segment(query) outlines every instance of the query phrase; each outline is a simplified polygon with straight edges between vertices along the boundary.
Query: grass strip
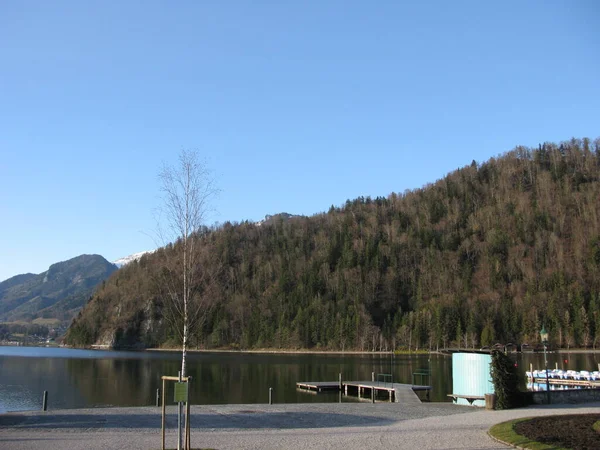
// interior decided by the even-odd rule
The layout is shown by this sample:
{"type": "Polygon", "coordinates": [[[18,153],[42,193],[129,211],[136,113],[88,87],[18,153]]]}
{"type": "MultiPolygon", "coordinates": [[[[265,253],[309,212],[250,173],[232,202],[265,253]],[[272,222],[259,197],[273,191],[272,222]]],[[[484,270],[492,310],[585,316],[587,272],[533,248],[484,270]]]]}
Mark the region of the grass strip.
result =
{"type": "Polygon", "coordinates": [[[521,418],[497,424],[491,427],[488,433],[491,437],[503,443],[519,448],[535,450],[568,450],[563,447],[559,447],[538,442],[516,433],[514,429],[514,425],[520,422],[529,420],[532,418],[521,418]]]}

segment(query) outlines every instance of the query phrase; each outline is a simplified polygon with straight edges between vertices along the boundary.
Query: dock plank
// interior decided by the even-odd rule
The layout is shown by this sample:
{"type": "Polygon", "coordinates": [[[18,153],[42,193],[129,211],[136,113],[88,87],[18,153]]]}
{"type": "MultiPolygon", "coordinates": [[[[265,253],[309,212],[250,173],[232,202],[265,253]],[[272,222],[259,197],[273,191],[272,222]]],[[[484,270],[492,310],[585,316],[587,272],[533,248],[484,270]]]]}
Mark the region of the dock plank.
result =
{"type": "Polygon", "coordinates": [[[420,399],[414,390],[408,385],[400,386],[395,388],[395,402],[404,404],[405,405],[416,405],[421,403],[420,399]]]}

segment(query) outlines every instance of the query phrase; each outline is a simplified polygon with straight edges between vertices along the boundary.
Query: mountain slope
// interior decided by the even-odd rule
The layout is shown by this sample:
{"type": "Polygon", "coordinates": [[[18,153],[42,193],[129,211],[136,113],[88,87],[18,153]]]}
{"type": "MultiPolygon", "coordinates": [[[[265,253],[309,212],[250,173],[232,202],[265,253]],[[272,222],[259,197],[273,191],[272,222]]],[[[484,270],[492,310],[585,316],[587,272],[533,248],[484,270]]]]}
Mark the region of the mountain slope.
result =
{"type": "Polygon", "coordinates": [[[117,268],[99,255],[81,255],[66,261],[51,265],[47,271],[38,275],[30,274],[18,275],[0,283],[0,321],[11,321],[20,320],[29,321],[38,317],[51,318],[58,318],[63,321],[70,320],[89,298],[98,284],[108,278],[117,268]]]}
{"type": "Polygon", "coordinates": [[[118,259],[112,262],[115,265],[119,268],[120,268],[134,261],[135,261],[139,260],[142,256],[148,253],[152,253],[154,251],[141,251],[143,252],[138,252],[118,259]]]}
{"type": "MultiPolygon", "coordinates": [[[[542,324],[549,330],[553,344],[565,347],[598,345],[600,337],[600,140],[573,140],[559,144],[545,144],[536,149],[520,147],[482,164],[472,163],[423,188],[382,198],[358,198],[326,213],[261,224],[226,224],[201,236],[202,245],[221,263],[217,303],[203,327],[192,330],[195,346],[214,347],[336,348],[369,350],[399,348],[433,348],[454,345],[477,347],[501,342],[536,343],[542,324]]],[[[177,342],[177,332],[163,320],[163,301],[156,288],[160,266],[159,251],[125,267],[99,290],[70,328],[67,341],[77,346],[98,343],[119,347],[130,345],[153,346],[177,342]]],[[[178,245],[171,245],[160,252],[179,252],[178,245]]]]}

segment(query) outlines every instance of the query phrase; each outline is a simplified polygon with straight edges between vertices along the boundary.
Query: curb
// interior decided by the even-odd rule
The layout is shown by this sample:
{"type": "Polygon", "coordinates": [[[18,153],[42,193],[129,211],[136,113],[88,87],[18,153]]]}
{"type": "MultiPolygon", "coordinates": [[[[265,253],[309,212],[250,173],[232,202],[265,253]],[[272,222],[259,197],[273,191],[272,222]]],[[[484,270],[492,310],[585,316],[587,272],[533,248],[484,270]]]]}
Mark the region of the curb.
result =
{"type": "Polygon", "coordinates": [[[521,450],[530,450],[530,449],[511,444],[507,442],[501,440],[491,435],[488,430],[488,432],[486,434],[494,441],[505,445],[509,447],[515,448],[521,450]]]}

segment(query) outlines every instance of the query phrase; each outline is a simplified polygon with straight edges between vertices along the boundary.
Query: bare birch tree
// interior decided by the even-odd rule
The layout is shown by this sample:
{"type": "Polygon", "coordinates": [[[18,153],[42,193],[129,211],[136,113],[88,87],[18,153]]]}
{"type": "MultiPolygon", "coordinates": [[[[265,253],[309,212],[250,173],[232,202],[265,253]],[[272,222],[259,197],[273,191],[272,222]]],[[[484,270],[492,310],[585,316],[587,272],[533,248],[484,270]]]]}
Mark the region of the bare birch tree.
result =
{"type": "Polygon", "coordinates": [[[206,240],[205,220],[213,199],[218,192],[210,171],[205,163],[200,160],[196,152],[183,150],[179,156],[179,164],[175,166],[164,165],[159,175],[162,196],[161,221],[158,231],[159,236],[163,243],[173,242],[173,249],[165,248],[161,250],[162,263],[159,282],[164,300],[165,317],[177,331],[182,342],[181,376],[186,377],[186,360],[191,328],[202,326],[212,305],[211,292],[216,277],[218,262],[214,260],[206,240]]]}

